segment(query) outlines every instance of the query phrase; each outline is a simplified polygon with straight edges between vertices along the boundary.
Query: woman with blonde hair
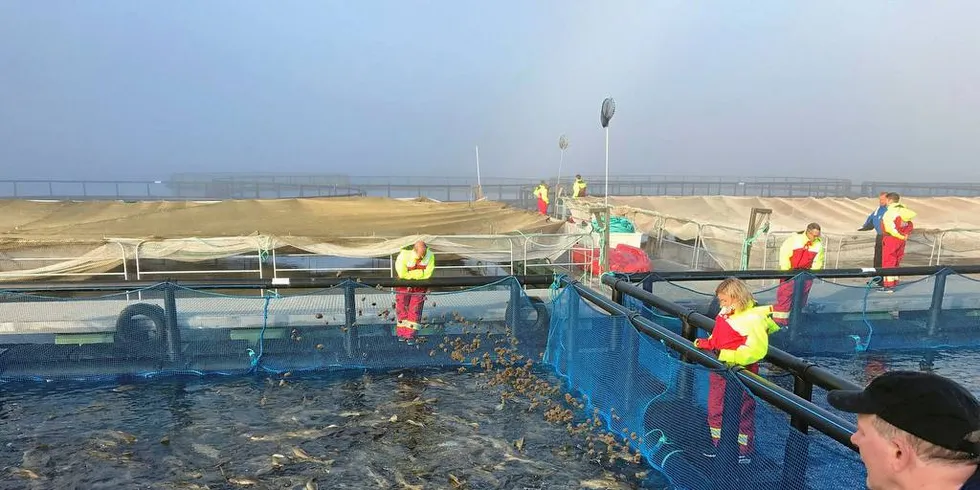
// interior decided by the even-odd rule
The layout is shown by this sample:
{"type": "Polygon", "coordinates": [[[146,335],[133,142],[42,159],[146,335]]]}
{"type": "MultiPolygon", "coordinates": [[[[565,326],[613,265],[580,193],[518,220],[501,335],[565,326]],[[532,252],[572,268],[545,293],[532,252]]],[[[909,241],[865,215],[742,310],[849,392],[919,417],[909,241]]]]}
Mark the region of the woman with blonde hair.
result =
{"type": "MultiPolygon", "coordinates": [[[[700,338],[693,341],[696,348],[717,351],[718,359],[730,366],[742,366],[754,373],[758,374],[758,362],[764,358],[768,351],[768,335],[778,330],[779,326],[772,320],[772,306],[758,306],[746,283],[738,278],[727,278],[719,284],[715,291],[721,310],[716,319],[712,334],[707,338],[700,338]]],[[[713,457],[721,437],[722,419],[726,381],[722,375],[712,372],[709,376],[708,423],[714,448],[704,453],[708,457],[713,457]]],[[[749,463],[754,449],[754,427],[755,401],[746,391],[742,398],[738,438],[740,463],[749,463]]]]}

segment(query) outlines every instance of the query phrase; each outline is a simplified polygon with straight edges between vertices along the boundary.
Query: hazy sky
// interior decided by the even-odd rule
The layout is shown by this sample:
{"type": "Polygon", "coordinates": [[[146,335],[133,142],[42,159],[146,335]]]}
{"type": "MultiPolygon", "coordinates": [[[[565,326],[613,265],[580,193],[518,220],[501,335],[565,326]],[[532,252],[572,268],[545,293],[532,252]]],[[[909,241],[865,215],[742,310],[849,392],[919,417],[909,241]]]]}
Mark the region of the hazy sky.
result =
{"type": "Polygon", "coordinates": [[[484,176],[536,178],[557,173],[559,134],[570,137],[564,173],[603,173],[603,134],[597,118],[601,99],[612,94],[619,107],[611,125],[610,164],[613,173],[806,176],[869,179],[980,181],[976,168],[980,147],[980,1],[759,1],[743,2],[535,0],[511,1],[258,1],[4,0],[0,2],[0,178],[164,179],[174,172],[340,172],[355,175],[474,175],[474,145],[479,144],[484,176]]]}

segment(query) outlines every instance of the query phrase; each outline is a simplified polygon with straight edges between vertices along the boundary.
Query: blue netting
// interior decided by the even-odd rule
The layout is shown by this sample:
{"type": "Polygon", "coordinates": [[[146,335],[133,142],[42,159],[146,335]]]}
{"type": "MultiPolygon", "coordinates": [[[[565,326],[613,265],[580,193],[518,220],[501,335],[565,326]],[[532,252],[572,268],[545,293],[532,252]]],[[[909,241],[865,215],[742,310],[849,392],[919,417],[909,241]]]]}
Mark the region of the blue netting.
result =
{"type": "MultiPolygon", "coordinates": [[[[708,458],[702,453],[712,447],[706,421],[709,369],[683,362],[661,343],[637,332],[625,317],[608,315],[595,309],[570,288],[566,288],[553,302],[550,333],[545,358],[572,387],[583,394],[587,412],[597,414],[610,431],[619,435],[654,467],[663,472],[680,488],[697,489],[731,488],[836,489],[853,482],[856,488],[864,479],[864,470],[857,455],[829,438],[818,434],[806,435],[790,427],[788,415],[755,398],[755,451],[749,464],[738,463],[734,439],[727,442],[725,434],[738,431],[737,412],[726,412],[722,430],[722,446],[716,458],[708,458]]],[[[726,380],[726,405],[748,392],[731,372],[717,372],[726,380]]]]}
{"type": "Polygon", "coordinates": [[[145,377],[175,374],[236,374],[333,369],[359,369],[479,365],[484,355],[495,356],[495,346],[516,344],[521,355],[536,356],[543,350],[548,326],[546,303],[527,297],[517,281],[511,278],[490,285],[456,292],[430,292],[426,298],[417,345],[406,345],[395,337],[395,292],[350,282],[332,288],[286,295],[273,290],[226,294],[188,289],[165,283],[142,290],[102,296],[74,297],[0,292],[0,315],[5,319],[0,334],[0,379],[32,379],[85,378],[126,375],[145,377]],[[168,294],[172,295],[174,308],[167,307],[168,294]]]}
{"type": "MultiPolygon", "coordinates": [[[[969,276],[950,274],[945,279],[940,310],[933,309],[933,296],[937,283],[937,275],[918,278],[905,278],[893,292],[881,291],[878,282],[869,283],[863,279],[826,280],[814,278],[807,298],[791,328],[786,328],[771,337],[772,345],[798,355],[922,349],[976,347],[980,345],[980,281],[969,276]]],[[[652,293],[711,316],[710,306],[718,281],[657,281],[652,284],[652,293]]],[[[758,301],[763,304],[777,304],[778,281],[748,281],[758,301]]],[[[628,306],[678,332],[680,327],[677,319],[664,319],[663,312],[651,310],[635,299],[627,298],[628,306]]]]}

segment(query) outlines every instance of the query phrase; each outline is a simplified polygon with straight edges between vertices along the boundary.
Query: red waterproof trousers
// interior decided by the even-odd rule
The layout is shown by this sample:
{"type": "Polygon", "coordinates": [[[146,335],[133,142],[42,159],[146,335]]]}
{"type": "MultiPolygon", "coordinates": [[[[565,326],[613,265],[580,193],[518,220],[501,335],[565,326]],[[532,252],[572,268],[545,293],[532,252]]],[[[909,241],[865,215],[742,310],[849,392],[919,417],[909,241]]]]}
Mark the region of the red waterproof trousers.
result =
{"type": "Polygon", "coordinates": [[[395,308],[398,325],[396,327],[396,336],[407,338],[414,338],[415,333],[421,320],[424,304],[426,297],[426,288],[416,287],[398,287],[396,290],[396,303],[395,308]]]}
{"type": "MultiPolygon", "coordinates": [[[[882,259],[881,268],[895,268],[899,267],[904,256],[906,244],[907,241],[895,237],[888,234],[885,234],[882,240],[882,259]]],[[[894,276],[887,276],[883,278],[883,287],[890,288],[897,286],[898,282],[898,278],[894,276]]]]}
{"type": "Polygon", "coordinates": [[[539,198],[537,201],[537,205],[539,213],[543,215],[547,215],[547,211],[548,205],[544,200],[539,198]]]}
{"type": "MultiPolygon", "coordinates": [[[[777,290],[776,303],[773,307],[773,320],[778,324],[784,326],[788,324],[789,317],[792,307],[793,294],[795,287],[795,280],[791,278],[782,280],[777,290]]],[[[801,308],[806,305],[809,293],[812,286],[812,280],[804,280],[801,298],[802,303],[801,308]]]]}
{"type": "MultiPolygon", "coordinates": [[[[707,419],[713,444],[717,447],[721,437],[726,385],[726,378],[719,374],[709,373],[709,385],[707,419]]],[[[740,455],[750,455],[754,450],[754,422],[756,402],[745,388],[740,387],[743,391],[740,410],[738,442],[740,455]]],[[[758,374],[758,364],[754,363],[745,368],[752,372],[758,374]]]]}

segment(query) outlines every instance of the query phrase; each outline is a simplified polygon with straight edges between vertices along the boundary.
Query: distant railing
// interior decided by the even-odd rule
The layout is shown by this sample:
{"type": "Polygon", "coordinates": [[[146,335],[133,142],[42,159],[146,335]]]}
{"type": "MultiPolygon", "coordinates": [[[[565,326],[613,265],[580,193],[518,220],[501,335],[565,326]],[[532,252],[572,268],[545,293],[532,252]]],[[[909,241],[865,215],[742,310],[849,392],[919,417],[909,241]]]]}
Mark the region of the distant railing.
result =
{"type": "MultiPolygon", "coordinates": [[[[183,175],[164,181],[116,180],[66,180],[16,179],[0,180],[0,198],[68,200],[201,200],[368,196],[394,198],[412,198],[423,197],[441,201],[471,201],[476,199],[476,183],[474,178],[413,176],[361,177],[315,175],[266,175],[222,176],[216,174],[199,180],[183,175]]],[[[980,196],[980,183],[913,183],[866,181],[856,185],[847,179],[791,177],[626,175],[617,175],[609,181],[609,194],[623,196],[686,196],[709,195],[779,197],[873,197],[884,190],[911,196],[980,196]]],[[[542,178],[484,178],[481,186],[484,198],[527,208],[534,207],[533,189],[542,179],[554,186],[557,182],[557,176],[542,178]]],[[[605,186],[602,176],[585,176],[591,196],[601,196],[605,186]]],[[[560,186],[568,193],[574,176],[563,176],[560,186]]]]}
{"type": "MultiPolygon", "coordinates": [[[[476,197],[476,185],[471,179],[408,177],[356,177],[336,179],[336,183],[327,183],[325,179],[293,176],[282,180],[272,177],[250,180],[227,177],[196,181],[182,179],[166,181],[107,180],[0,180],[0,197],[26,199],[79,200],[111,199],[116,200],[202,200],[364,196],[395,198],[410,198],[423,197],[443,201],[473,201],[476,197]]],[[[751,195],[789,197],[847,195],[852,184],[848,180],[762,177],[718,177],[624,176],[609,180],[610,193],[614,195],[751,195]]],[[[534,203],[533,190],[540,179],[487,179],[481,186],[484,198],[530,208],[534,203]]],[[[588,177],[591,195],[601,195],[605,185],[601,178],[588,177]]]]}

